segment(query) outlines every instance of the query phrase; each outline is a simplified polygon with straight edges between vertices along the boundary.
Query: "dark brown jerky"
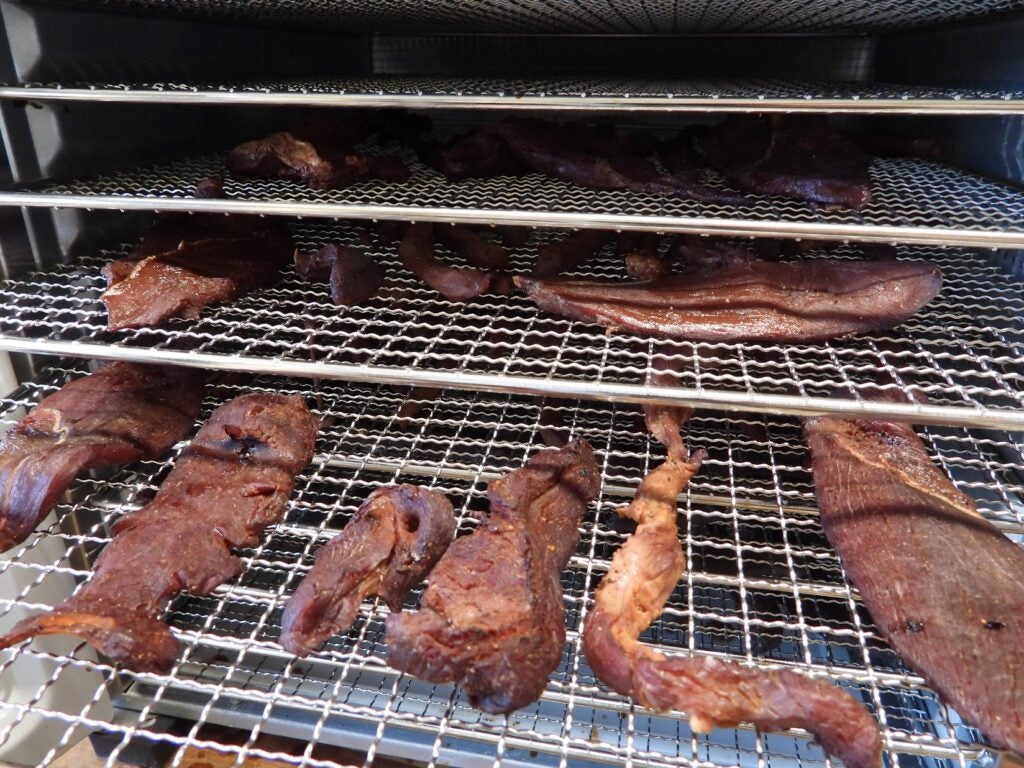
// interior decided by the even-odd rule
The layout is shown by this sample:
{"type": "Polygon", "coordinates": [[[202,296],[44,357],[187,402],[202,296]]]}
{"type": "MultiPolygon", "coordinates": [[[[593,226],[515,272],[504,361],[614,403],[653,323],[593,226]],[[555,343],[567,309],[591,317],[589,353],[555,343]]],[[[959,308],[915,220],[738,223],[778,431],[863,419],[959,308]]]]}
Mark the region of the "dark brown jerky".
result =
{"type": "Polygon", "coordinates": [[[398,248],[399,255],[406,267],[432,288],[440,293],[449,301],[464,301],[487,292],[492,278],[492,274],[477,269],[449,267],[435,257],[434,250],[433,227],[428,223],[417,223],[409,227],[398,248]]]}
{"type": "Polygon", "coordinates": [[[759,261],[737,264],[707,273],[672,275],[655,282],[633,282],[548,280],[519,276],[514,280],[542,309],[575,319],[596,322],[610,328],[675,339],[710,341],[813,341],[894,327],[912,316],[941,290],[941,274],[935,264],[919,261],[865,262],[824,259],[801,263],[776,263],[759,261]]]}
{"type": "Polygon", "coordinates": [[[923,444],[909,425],[877,421],[850,421],[816,416],[804,420],[804,430],[812,454],[814,478],[822,526],[877,626],[894,650],[970,722],[984,732],[993,744],[1024,754],[1024,686],[1015,683],[1024,676],[1024,552],[978,513],[972,500],[957,489],[932,462],[923,444]]]}
{"type": "Polygon", "coordinates": [[[329,244],[314,252],[295,251],[295,262],[298,273],[306,280],[329,280],[333,304],[344,306],[354,306],[362,303],[373,297],[383,284],[385,272],[376,262],[357,249],[335,244],[329,244]]]}
{"type": "Polygon", "coordinates": [[[159,457],[187,435],[198,414],[203,395],[204,373],[188,369],[114,362],[95,373],[74,380],[46,398],[3,436],[0,452],[0,553],[23,541],[50,510],[74,478],[87,469],[159,457]]]}
{"type": "Polygon", "coordinates": [[[278,132],[265,138],[244,143],[232,149],[228,155],[227,164],[230,171],[237,176],[281,179],[301,182],[314,189],[333,189],[345,187],[371,174],[372,164],[371,158],[365,155],[345,152],[341,147],[319,145],[309,141],[305,141],[288,132],[278,132]]]}
{"type": "Polygon", "coordinates": [[[449,181],[459,181],[470,178],[490,178],[496,176],[517,176],[528,172],[529,168],[513,153],[501,138],[481,129],[457,138],[443,147],[430,143],[421,143],[416,147],[421,160],[428,166],[442,173],[449,181]]]}
{"type": "Polygon", "coordinates": [[[784,196],[794,199],[826,204],[837,204],[859,209],[871,201],[870,157],[851,141],[829,127],[823,118],[807,116],[798,117],[778,115],[765,116],[735,115],[729,117],[700,139],[700,148],[705,158],[737,188],[752,193],[784,196]]]}
{"type": "Polygon", "coordinates": [[[121,519],[114,529],[115,536],[97,560],[92,578],[69,599],[51,612],[24,620],[0,640],[0,648],[43,634],[71,634],[83,638],[112,660],[139,671],[167,671],[177,657],[178,645],[161,616],[170,598],[182,589],[202,596],[242,571],[242,564],[230,549],[254,546],[263,530],[281,519],[294,485],[294,477],[312,459],[317,423],[300,397],[250,393],[236,398],[217,409],[168,474],[154,500],[140,511],[121,519]]]}
{"type": "Polygon", "coordinates": [[[448,224],[437,224],[434,229],[434,233],[438,241],[447,248],[460,256],[471,266],[487,270],[503,270],[509,267],[508,255],[500,245],[485,240],[469,228],[460,225],[448,224]]]}
{"type": "Polygon", "coordinates": [[[582,230],[563,239],[542,244],[537,247],[537,257],[534,274],[539,277],[552,276],[575,269],[601,250],[612,238],[611,233],[601,230],[582,230]]]}
{"type": "Polygon", "coordinates": [[[675,259],[680,272],[689,273],[694,272],[701,273],[712,272],[728,267],[760,260],[761,256],[745,243],[738,243],[727,239],[694,235],[677,235],[670,246],[668,256],[675,259]]]}
{"type": "Polygon", "coordinates": [[[441,493],[414,485],[400,485],[378,489],[367,498],[354,517],[338,535],[318,551],[315,564],[286,605],[282,619],[281,646],[293,653],[304,656],[321,645],[330,636],[348,631],[355,619],[361,602],[369,595],[379,595],[393,611],[400,611],[407,592],[425,578],[449,545],[455,532],[454,511],[448,499],[441,493]]]}
{"type": "Polygon", "coordinates": [[[578,541],[580,518],[588,502],[595,498],[601,477],[590,446],[579,440],[559,450],[545,450],[535,455],[524,467],[489,485],[490,513],[472,534],[455,540],[433,570],[419,612],[394,614],[387,618],[388,663],[395,668],[435,683],[456,682],[466,690],[473,705],[490,713],[508,713],[539,698],[551,671],[558,665],[564,645],[565,628],[560,575],[578,541]]]}

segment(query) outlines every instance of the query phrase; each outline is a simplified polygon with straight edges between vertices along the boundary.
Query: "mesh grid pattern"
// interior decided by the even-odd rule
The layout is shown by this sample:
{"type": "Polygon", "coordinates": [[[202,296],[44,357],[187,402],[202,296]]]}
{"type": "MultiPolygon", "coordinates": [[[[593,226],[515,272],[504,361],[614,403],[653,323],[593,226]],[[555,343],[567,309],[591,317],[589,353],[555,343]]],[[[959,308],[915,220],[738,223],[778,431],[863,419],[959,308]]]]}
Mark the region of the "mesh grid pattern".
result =
{"type": "Polygon", "coordinates": [[[1024,111],[1024,95],[1021,91],[920,87],[873,83],[839,84],[781,80],[741,80],[547,79],[428,78],[376,76],[371,78],[271,81],[251,83],[36,83],[0,88],[0,97],[40,100],[45,99],[189,102],[264,103],[364,106],[400,105],[412,108],[441,107],[593,109],[597,108],[677,110],[810,110],[836,112],[860,111],[951,113],[979,111],[1006,113],[1024,111]]]}
{"type": "Polygon", "coordinates": [[[70,4],[90,7],[158,11],[277,24],[318,27],[326,26],[346,31],[426,32],[430,31],[471,32],[671,33],[692,32],[712,33],[793,32],[882,32],[919,25],[945,23],[1024,8],[1020,0],[944,0],[920,4],[903,0],[812,0],[722,0],[604,0],[586,3],[575,0],[481,0],[459,4],[450,0],[365,0],[355,3],[338,0],[137,0],[63,0],[70,4]]]}
{"type": "MultiPolygon", "coordinates": [[[[286,374],[455,386],[614,399],[649,398],[648,376],[655,357],[666,357],[680,373],[676,402],[697,401],[704,407],[810,411],[839,408],[844,401],[885,414],[900,414],[899,405],[864,401],[870,389],[879,385],[926,395],[934,411],[915,411],[913,420],[1012,427],[1024,427],[1024,297],[1019,283],[974,251],[903,247],[902,257],[932,260],[941,267],[945,282],[941,295],[899,328],[820,344],[722,343],[669,342],[620,333],[607,334],[601,326],[566,320],[541,311],[524,296],[485,296],[467,303],[448,303],[404,269],[393,246],[380,246],[359,227],[327,222],[302,222],[292,225],[298,245],[306,250],[336,241],[362,247],[387,269],[387,283],[378,296],[361,307],[341,308],[331,305],[326,284],[301,282],[291,271],[273,288],[261,290],[230,304],[208,308],[198,321],[171,321],[158,328],[107,333],[100,272],[104,255],[0,285],[0,300],[8,309],[0,319],[0,346],[91,357],[115,354],[143,361],[158,353],[180,363],[286,374]]],[[[574,274],[581,277],[624,278],[623,266],[610,247],[574,274]]],[[[539,230],[531,243],[512,253],[515,271],[530,271],[537,243],[564,234],[539,230]]],[[[847,246],[828,255],[856,255],[857,250],[847,246]]]]}
{"type": "MultiPolygon", "coordinates": [[[[893,240],[902,242],[1002,247],[1024,247],[1024,192],[948,166],[915,159],[875,159],[871,171],[875,199],[862,210],[832,209],[775,197],[748,196],[749,203],[741,206],[701,203],[634,192],[592,190],[535,174],[451,183],[406,155],[414,174],[406,184],[369,181],[340,190],[311,190],[297,182],[230,178],[220,153],[28,190],[0,191],[0,204],[123,209],[197,209],[320,217],[389,218],[517,223],[527,225],[574,226],[706,232],[723,234],[821,237],[893,240]],[[193,196],[195,183],[213,174],[224,177],[227,200],[196,200],[193,196]]],[[[703,181],[713,186],[724,187],[721,177],[707,170],[703,181]]]]}
{"type": "MultiPolygon", "coordinates": [[[[379,754],[414,756],[432,765],[747,765],[824,766],[823,752],[800,732],[765,735],[743,728],[696,736],[681,715],[654,716],[598,685],[580,652],[578,632],[597,581],[626,534],[613,512],[663,453],[637,426],[638,409],[629,406],[446,393],[427,397],[394,389],[270,379],[214,385],[202,414],[239,392],[262,388],[304,394],[323,420],[314,463],[300,475],[287,516],[255,549],[242,551],[246,572],[206,597],[181,595],[166,614],[184,648],[180,661],[168,675],[130,674],[91,659],[82,644],[63,654],[24,644],[0,656],[0,675],[29,660],[46,668],[47,682],[27,701],[0,701],[0,740],[8,738],[25,709],[63,729],[88,724],[124,737],[166,742],[179,751],[189,744],[203,745],[206,723],[234,724],[253,730],[244,745],[213,745],[230,755],[274,757],[303,766],[332,766],[317,753],[322,744],[339,743],[369,749],[366,766],[379,754]],[[450,495],[458,514],[460,535],[470,531],[486,508],[485,482],[518,466],[541,445],[540,428],[560,419],[562,435],[586,437],[596,449],[603,476],[602,494],[584,517],[579,548],[563,578],[568,635],[563,659],[538,703],[503,719],[474,711],[457,689],[425,684],[386,668],[382,604],[365,602],[353,629],[304,661],[291,657],[276,644],[281,606],[309,567],[315,550],[339,530],[366,496],[383,482],[427,483],[450,495]],[[66,713],[45,701],[50,688],[83,669],[94,673],[95,694],[81,711],[66,713]],[[254,746],[259,732],[287,732],[307,742],[305,755],[271,754],[254,746]],[[185,735],[157,732],[149,718],[158,713],[191,715],[196,725],[185,735]],[[121,711],[115,720],[95,714],[111,680],[121,711]]],[[[880,720],[891,765],[983,765],[991,756],[977,732],[966,725],[887,649],[850,586],[817,521],[807,457],[796,422],[774,417],[722,418],[699,412],[688,428],[690,444],[708,449],[709,458],[680,503],[680,533],[690,566],[665,611],[643,638],[667,653],[713,654],[766,668],[792,668],[834,681],[863,701],[880,720]]],[[[18,595],[0,600],[0,613],[43,609],[32,592],[52,579],[83,580],[89,571],[70,556],[85,549],[91,558],[109,539],[109,524],[149,500],[174,459],[125,467],[104,479],[81,479],[56,511],[56,522],[14,551],[1,570],[27,572],[27,587],[18,595]],[[35,555],[48,543],[63,555],[48,559],[35,555]]],[[[920,431],[933,457],[978,504],[982,513],[1016,538],[1024,531],[1022,445],[1007,435],[953,428],[925,428],[920,431]]],[[[58,369],[3,400],[3,422],[10,423],[66,380],[69,370],[58,369]]]]}

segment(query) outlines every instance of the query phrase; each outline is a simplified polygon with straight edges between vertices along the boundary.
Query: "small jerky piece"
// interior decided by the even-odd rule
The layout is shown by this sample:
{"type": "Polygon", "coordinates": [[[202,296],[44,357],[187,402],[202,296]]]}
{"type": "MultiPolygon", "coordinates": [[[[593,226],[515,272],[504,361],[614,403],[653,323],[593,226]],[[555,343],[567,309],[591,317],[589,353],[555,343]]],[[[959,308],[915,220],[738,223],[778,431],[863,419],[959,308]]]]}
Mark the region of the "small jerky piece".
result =
{"type": "Polygon", "coordinates": [[[941,289],[941,273],[935,265],[922,261],[872,262],[822,259],[799,263],[776,263],[760,261],[741,263],[704,273],[671,276],[655,281],[629,282],[540,279],[517,275],[514,282],[543,309],[574,319],[596,322],[605,326],[665,338],[707,341],[815,341],[898,326],[929,302],[941,289]]]}
{"type": "Polygon", "coordinates": [[[460,256],[468,263],[474,267],[487,270],[503,270],[508,268],[509,262],[508,255],[500,245],[485,240],[469,228],[453,224],[440,224],[435,226],[434,233],[438,241],[447,248],[460,256]]]}
{"type": "Polygon", "coordinates": [[[444,494],[414,485],[399,485],[377,489],[370,495],[341,533],[319,550],[313,567],[289,600],[283,612],[280,644],[295,655],[304,656],[321,645],[330,635],[346,633],[356,618],[359,606],[368,595],[380,595],[392,611],[400,611],[407,592],[425,578],[451,542],[455,531],[454,511],[444,494]]]}
{"type": "Polygon", "coordinates": [[[197,199],[221,199],[226,197],[223,186],[223,179],[219,176],[212,176],[201,180],[197,183],[194,195],[197,199]]]}
{"type": "Polygon", "coordinates": [[[870,157],[855,144],[833,129],[821,117],[772,115],[768,116],[733,115],[727,118],[700,139],[700,149],[710,164],[726,176],[730,183],[745,191],[760,194],[777,195],[810,202],[842,205],[858,209],[871,201],[870,157]]]}
{"type": "Polygon", "coordinates": [[[548,277],[577,268],[603,248],[612,239],[612,234],[602,230],[583,230],[560,240],[538,245],[534,274],[539,277],[548,277]]]}
{"type": "Polygon", "coordinates": [[[108,311],[108,329],[113,330],[154,326],[172,317],[195,319],[209,304],[234,300],[252,290],[275,283],[293,251],[290,233],[280,221],[252,216],[228,216],[211,214],[175,215],[163,217],[128,258],[109,263],[103,270],[109,286],[101,297],[108,311]]]}
{"type": "Polygon", "coordinates": [[[958,713],[986,734],[992,744],[1024,754],[1024,688],[1016,682],[1024,678],[1024,551],[979,514],[972,499],[961,492],[935,464],[911,425],[872,420],[851,421],[825,417],[805,418],[804,432],[811,451],[814,480],[822,527],[882,635],[907,664],[921,674],[958,713]]]}
{"type": "Polygon", "coordinates": [[[456,682],[466,690],[473,705],[489,713],[507,713],[537,700],[560,659],[565,642],[565,623],[560,576],[578,542],[580,519],[587,504],[596,497],[601,477],[590,445],[578,440],[559,450],[543,450],[532,457],[523,467],[489,484],[490,513],[472,534],[455,539],[432,572],[418,611],[389,615],[386,626],[389,665],[434,683],[456,682]]]}
{"type": "Polygon", "coordinates": [[[747,244],[737,243],[727,239],[694,235],[677,235],[669,249],[669,256],[674,257],[681,273],[706,273],[737,265],[745,264],[760,260],[760,255],[749,248],[747,244]]]}
{"type": "Polygon", "coordinates": [[[172,633],[161,617],[171,597],[182,590],[203,596],[242,571],[242,562],[230,551],[234,548],[255,546],[265,528],[281,520],[294,486],[294,478],[312,459],[318,423],[301,398],[274,394],[247,394],[236,398],[218,408],[183,453],[149,505],[117,522],[113,539],[98,557],[92,577],[73,596],[49,613],[24,619],[0,640],[0,648],[43,634],[71,634],[85,639],[107,657],[136,671],[165,672],[173,665],[179,649],[172,633]]]}
{"type": "Polygon", "coordinates": [[[440,293],[449,301],[464,301],[487,292],[492,279],[492,274],[477,269],[448,267],[434,256],[433,226],[428,223],[416,223],[409,227],[398,248],[399,255],[406,267],[432,288],[440,293]]]}
{"type": "Polygon", "coordinates": [[[198,414],[203,395],[203,373],[189,369],[113,362],[96,373],[73,380],[46,398],[5,434],[0,444],[0,553],[23,541],[50,510],[77,475],[88,469],[159,457],[187,435],[198,414]]]}
{"type": "Polygon", "coordinates": [[[504,139],[514,155],[535,171],[569,182],[596,189],[621,189],[637,192],[707,201],[735,203],[742,202],[742,197],[684,178],[662,174],[652,163],[640,157],[602,157],[581,151],[576,135],[565,126],[537,120],[503,121],[487,129],[504,139]]]}
{"type": "Polygon", "coordinates": [[[318,146],[312,142],[303,140],[288,132],[278,132],[265,138],[244,143],[232,149],[227,158],[228,169],[235,175],[241,176],[299,181],[314,189],[334,189],[347,186],[371,174],[372,162],[368,156],[357,154],[348,154],[339,148],[318,146]]]}
{"type": "Polygon", "coordinates": [[[583,629],[583,649],[595,676],[619,693],[657,711],[682,710],[689,713],[691,728],[699,734],[749,721],[763,731],[799,727],[810,730],[830,754],[842,759],[847,768],[881,768],[881,741],[876,724],[866,710],[844,691],[789,671],[769,672],[740,666],[712,658],[668,657],[639,642],[638,636],[658,617],[685,569],[685,558],[678,537],[676,499],[700,467],[704,452],[699,451],[689,458],[670,451],[669,459],[644,478],[631,504],[619,510],[619,515],[637,522],[636,531],[614,555],[607,574],[601,581],[583,629]]]}
{"type": "Polygon", "coordinates": [[[314,252],[295,251],[295,262],[298,273],[306,280],[329,280],[333,304],[343,306],[354,306],[369,300],[379,290],[383,283],[385,272],[377,263],[357,249],[335,244],[329,244],[314,252]]]}
{"type": "Polygon", "coordinates": [[[648,251],[637,251],[625,254],[624,260],[626,272],[632,278],[638,280],[654,280],[668,275],[671,271],[670,263],[667,259],[648,251]]]}

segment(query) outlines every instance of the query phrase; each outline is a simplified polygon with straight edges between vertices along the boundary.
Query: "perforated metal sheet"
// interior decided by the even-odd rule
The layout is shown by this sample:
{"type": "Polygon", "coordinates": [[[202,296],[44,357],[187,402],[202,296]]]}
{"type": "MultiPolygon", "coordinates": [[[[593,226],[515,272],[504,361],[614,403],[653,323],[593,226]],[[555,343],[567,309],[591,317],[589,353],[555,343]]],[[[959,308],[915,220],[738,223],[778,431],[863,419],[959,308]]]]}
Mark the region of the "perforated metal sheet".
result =
{"type": "Polygon", "coordinates": [[[790,0],[609,0],[579,3],[572,0],[478,0],[458,3],[451,0],[363,0],[357,3],[331,0],[66,0],[67,4],[99,8],[120,8],[168,12],[288,25],[317,26],[327,25],[345,31],[423,32],[428,31],[620,33],[858,31],[879,32],[919,25],[943,23],[1024,8],[1019,0],[943,0],[925,3],[908,0],[847,0],[811,0],[803,3],[790,0]]]}
{"type": "MultiPolygon", "coordinates": [[[[319,750],[330,743],[369,749],[366,766],[379,754],[398,754],[435,765],[824,765],[822,751],[801,733],[761,734],[745,728],[695,736],[680,713],[656,717],[598,685],[580,651],[578,632],[596,584],[624,536],[613,512],[663,454],[638,427],[636,407],[447,393],[426,397],[386,388],[264,379],[214,386],[202,418],[221,402],[243,391],[265,389],[303,394],[324,420],[313,465],[300,475],[286,518],[254,549],[242,551],[246,572],[206,597],[181,595],[166,614],[184,649],[179,662],[168,675],[132,674],[91,659],[82,644],[63,654],[25,643],[0,656],[0,679],[28,663],[42,665],[46,683],[27,700],[0,700],[0,742],[12,736],[10,714],[41,718],[67,737],[81,723],[122,737],[109,765],[132,738],[166,743],[180,752],[189,744],[211,746],[204,728],[214,722],[253,729],[241,746],[212,743],[213,748],[241,758],[263,756],[305,766],[335,766],[319,750]],[[312,562],[315,550],[337,532],[374,487],[396,481],[428,484],[450,495],[464,535],[486,509],[485,484],[541,448],[540,428],[555,421],[562,435],[587,438],[597,451],[603,482],[600,498],[585,514],[579,547],[563,579],[569,633],[563,658],[539,702],[506,718],[481,715],[453,687],[428,685],[387,669],[382,604],[365,602],[353,628],[304,661],[296,660],[277,645],[280,609],[312,562]],[[90,706],[69,713],[48,697],[52,690],[81,671],[95,672],[90,706]],[[253,747],[260,733],[288,733],[308,743],[305,754],[285,755],[253,747]],[[161,733],[149,718],[157,713],[188,714],[198,719],[188,733],[161,733]],[[96,714],[112,679],[122,711],[114,718],[96,714]]],[[[795,420],[698,414],[688,427],[690,444],[708,449],[709,457],[680,503],[680,535],[690,567],[664,612],[644,638],[665,652],[721,656],[766,668],[788,667],[833,681],[863,701],[880,721],[891,765],[982,766],[993,757],[980,738],[887,649],[850,586],[818,523],[805,450],[795,420]]],[[[109,539],[109,524],[150,499],[173,459],[127,466],[106,479],[81,479],[56,511],[56,521],[13,552],[0,571],[29,585],[13,598],[0,600],[0,615],[47,609],[33,597],[48,584],[87,579],[88,569],[69,558],[86,550],[91,558],[109,539]]],[[[930,427],[919,431],[937,462],[1012,537],[1024,532],[1021,444],[1004,434],[930,427]]],[[[2,401],[3,423],[11,423],[70,374],[61,368],[2,401]]]]}
{"type": "Polygon", "coordinates": [[[38,101],[49,100],[164,103],[280,104],[315,106],[398,106],[410,108],[493,108],[508,109],[710,111],[807,111],[837,113],[855,112],[965,114],[979,112],[1006,114],[1024,113],[1024,93],[1018,91],[912,87],[886,84],[837,84],[774,80],[696,80],[572,79],[542,80],[463,78],[418,78],[378,76],[370,78],[232,83],[38,83],[0,87],[0,97],[38,101]]]}
{"type": "MultiPolygon", "coordinates": [[[[809,237],[997,247],[1024,247],[1024,192],[963,171],[927,161],[911,159],[876,159],[870,169],[875,199],[861,211],[825,208],[775,197],[747,196],[749,203],[742,206],[708,204],[632,192],[591,190],[536,174],[451,183],[405,154],[414,174],[403,185],[372,180],[340,190],[311,190],[297,182],[230,178],[220,153],[38,188],[0,192],[0,204],[52,207],[243,212],[316,217],[387,218],[549,226],[686,231],[716,234],[809,237]],[[227,199],[195,199],[195,183],[211,175],[224,176],[227,199]]],[[[708,170],[703,180],[714,186],[724,187],[722,179],[708,170]]]]}
{"type": "MultiPolygon", "coordinates": [[[[359,228],[321,222],[293,226],[300,247],[311,249],[333,241],[362,246],[387,269],[388,283],[379,295],[363,306],[344,309],[331,305],[326,285],[303,282],[290,273],[276,287],[251,294],[232,304],[210,308],[199,321],[172,321],[157,329],[108,333],[101,302],[103,256],[20,280],[0,284],[0,347],[90,357],[114,357],[293,375],[396,382],[629,401],[699,402],[704,407],[798,413],[821,412],[889,415],[921,423],[940,422],[1012,428],[1024,426],[1024,299],[1020,284],[973,251],[903,248],[903,257],[933,260],[944,271],[944,291],[920,313],[897,329],[819,344],[788,345],[668,342],[625,334],[609,334],[599,325],[569,321],[541,311],[524,296],[486,296],[467,303],[448,303],[404,269],[393,246],[379,246],[359,228]],[[680,372],[679,387],[667,389],[646,386],[654,357],[667,357],[680,372]],[[864,399],[878,385],[927,395],[931,405],[903,405],[864,399]]],[[[622,265],[609,246],[603,255],[574,273],[580,276],[625,277],[622,265]]],[[[513,253],[514,270],[530,271],[537,243],[564,234],[541,230],[532,243],[513,253]]],[[[834,254],[854,255],[859,251],[848,247],[834,254]]]]}

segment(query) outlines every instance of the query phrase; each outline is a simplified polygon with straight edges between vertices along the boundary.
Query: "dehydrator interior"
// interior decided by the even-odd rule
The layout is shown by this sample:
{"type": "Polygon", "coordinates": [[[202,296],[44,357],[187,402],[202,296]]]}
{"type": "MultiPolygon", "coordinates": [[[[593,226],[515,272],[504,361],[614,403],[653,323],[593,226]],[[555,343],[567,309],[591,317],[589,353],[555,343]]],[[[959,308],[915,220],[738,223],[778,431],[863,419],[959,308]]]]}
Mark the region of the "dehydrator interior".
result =
{"type": "MultiPolygon", "coordinates": [[[[9,428],[43,397],[109,359],[203,367],[213,376],[197,426],[220,404],[244,391],[302,395],[322,422],[313,463],[299,475],[284,520],[241,554],[245,572],[206,595],[179,594],[166,615],[183,652],[169,673],[134,672],[112,664],[78,640],[44,637],[0,653],[0,761],[54,766],[87,737],[101,764],[183,764],[201,749],[243,765],[260,758],[282,765],[820,766],[830,761],[803,730],[763,733],[746,726],[697,734],[682,712],[653,713],[597,681],[581,649],[581,626],[612,555],[632,530],[614,514],[666,453],[643,428],[641,404],[693,405],[686,441],[709,455],[679,503],[679,535],[689,566],[661,616],[641,638],[665,653],[727,659],[765,669],[791,669],[833,683],[860,700],[879,723],[886,766],[985,766],[1014,757],[996,749],[888,647],[823,533],[799,417],[823,413],[913,422],[934,462],[1008,538],[1024,542],[1024,259],[1024,83],[1020,76],[1024,4],[1009,0],[968,3],[661,0],[307,3],[221,0],[19,3],[4,1],[0,111],[9,176],[1,189],[0,349],[11,353],[1,420],[9,428]],[[428,684],[387,666],[383,601],[366,600],[352,629],[301,660],[279,645],[281,609],[322,548],[381,484],[411,482],[442,490],[454,504],[460,536],[471,532],[487,510],[487,483],[517,468],[544,446],[551,432],[589,440],[598,455],[602,490],[583,518],[580,544],[562,578],[567,634],[563,657],[539,701],[506,717],[480,713],[457,686],[428,684]],[[943,270],[943,292],[898,328],[818,343],[658,341],[554,316],[519,294],[448,303],[403,268],[394,246],[372,235],[381,220],[531,226],[530,241],[511,251],[513,272],[529,272],[537,246],[579,228],[814,240],[839,258],[856,258],[866,244],[894,244],[899,258],[929,259],[943,270]],[[760,195],[734,206],[584,188],[538,174],[450,183],[398,143],[374,150],[402,155],[413,171],[409,182],[368,181],[339,190],[312,190],[293,182],[236,178],[224,168],[225,151],[313,112],[402,108],[426,114],[441,137],[511,115],[649,128],[661,136],[738,113],[819,114],[843,130],[927,139],[942,147],[938,158],[876,158],[871,167],[874,201],[858,212],[760,195]],[[107,330],[100,267],[132,249],[158,214],[176,211],[282,216],[303,250],[335,242],[362,248],[388,270],[382,293],[362,307],[336,307],[324,288],[288,272],[276,285],[204,311],[201,318],[124,332],[107,330]],[[224,178],[224,199],[196,199],[195,183],[214,174],[224,178]],[[680,372],[673,387],[655,387],[652,373],[665,361],[680,372]],[[872,398],[878,388],[914,396],[902,402],[872,398]]],[[[188,443],[166,456],[79,478],[33,535],[0,559],[0,629],[57,603],[87,579],[116,522],[149,502],[188,443]]],[[[610,245],[573,277],[623,278],[623,266],[610,245]]],[[[703,180],[724,188],[723,178],[705,170],[703,180]]]]}

